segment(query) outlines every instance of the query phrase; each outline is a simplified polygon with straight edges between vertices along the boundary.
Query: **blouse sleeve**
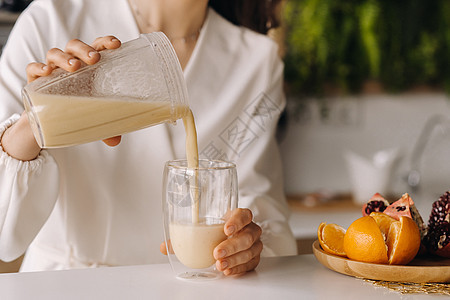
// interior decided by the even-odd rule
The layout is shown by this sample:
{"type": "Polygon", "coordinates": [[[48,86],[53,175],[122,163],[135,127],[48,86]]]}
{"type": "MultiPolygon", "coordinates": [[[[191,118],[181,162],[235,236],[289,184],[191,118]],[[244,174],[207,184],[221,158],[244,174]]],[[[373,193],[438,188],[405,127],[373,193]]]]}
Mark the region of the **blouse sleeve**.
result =
{"type": "MultiPolygon", "coordinates": [[[[56,201],[59,187],[59,178],[57,164],[47,151],[43,150],[37,158],[31,161],[20,161],[8,155],[0,144],[0,260],[11,261],[23,254],[50,215],[56,201]]],[[[48,21],[42,8],[38,1],[20,16],[10,35],[7,43],[3,50],[0,61],[0,139],[6,129],[16,122],[19,118],[19,114],[23,112],[23,107],[20,95],[21,89],[26,83],[26,67],[28,63],[35,61],[43,61],[45,57],[45,50],[47,42],[42,31],[43,27],[37,24],[39,13],[42,17],[44,23],[48,21]]]]}
{"type": "Polygon", "coordinates": [[[247,140],[249,144],[238,160],[240,183],[240,206],[247,207],[252,210],[255,222],[262,228],[263,232],[261,239],[264,246],[262,256],[297,255],[297,249],[296,242],[288,222],[290,211],[285,198],[283,181],[282,164],[275,134],[279,117],[285,106],[285,99],[283,91],[283,64],[276,51],[276,46],[274,48],[268,61],[272,61],[273,65],[268,69],[268,84],[264,92],[260,94],[250,107],[247,107],[247,113],[250,117],[248,134],[242,143],[247,140]]]}
{"type": "MultiPolygon", "coordinates": [[[[42,150],[37,158],[31,161],[22,161],[15,159],[7,154],[0,145],[0,259],[4,261],[12,261],[24,253],[49,216],[56,202],[59,185],[58,169],[56,163],[46,150],[42,150]]],[[[17,114],[0,124],[0,138],[6,129],[20,118],[17,114]]]]}

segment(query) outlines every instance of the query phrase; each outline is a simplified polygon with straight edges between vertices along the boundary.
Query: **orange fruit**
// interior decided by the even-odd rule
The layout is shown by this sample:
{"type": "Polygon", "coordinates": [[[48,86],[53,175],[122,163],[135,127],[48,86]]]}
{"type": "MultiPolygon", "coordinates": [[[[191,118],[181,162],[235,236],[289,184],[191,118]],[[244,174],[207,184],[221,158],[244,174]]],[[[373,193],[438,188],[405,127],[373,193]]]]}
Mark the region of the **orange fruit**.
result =
{"type": "Polygon", "coordinates": [[[414,220],[410,218],[405,216],[401,216],[399,221],[394,222],[390,227],[386,242],[388,247],[389,264],[402,265],[406,264],[413,260],[420,248],[421,241],[419,229],[417,225],[414,220]]]}
{"type": "Polygon", "coordinates": [[[419,250],[421,241],[419,229],[414,220],[406,216],[401,216],[399,221],[383,213],[377,212],[356,220],[350,225],[344,237],[344,249],[348,258],[359,261],[373,263],[404,265],[409,263],[415,257],[419,250]]]}
{"type": "Polygon", "coordinates": [[[374,218],[368,216],[364,216],[354,221],[348,228],[344,237],[344,249],[348,257],[348,258],[359,261],[371,263],[388,264],[388,252],[384,237],[374,218]]]}
{"type": "Polygon", "coordinates": [[[388,235],[391,224],[397,221],[396,219],[388,215],[381,212],[373,212],[369,214],[375,221],[383,234],[385,240],[386,240],[388,235]]]}
{"type": "Polygon", "coordinates": [[[340,226],[336,224],[327,224],[323,221],[318,228],[318,236],[319,242],[323,250],[329,253],[340,256],[346,256],[343,243],[346,230],[340,226]]]}

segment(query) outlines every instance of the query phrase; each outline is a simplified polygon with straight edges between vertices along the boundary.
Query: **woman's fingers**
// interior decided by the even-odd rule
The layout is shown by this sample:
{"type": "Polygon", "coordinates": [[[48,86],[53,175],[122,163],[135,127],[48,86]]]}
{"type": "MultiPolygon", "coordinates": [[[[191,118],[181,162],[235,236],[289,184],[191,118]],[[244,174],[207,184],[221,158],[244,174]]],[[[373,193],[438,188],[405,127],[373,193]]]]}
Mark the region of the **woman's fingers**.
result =
{"type": "Polygon", "coordinates": [[[224,230],[226,234],[230,236],[229,238],[219,244],[214,250],[213,254],[216,261],[216,267],[226,275],[234,275],[246,272],[254,269],[258,265],[263,247],[263,245],[260,239],[262,232],[261,227],[251,221],[252,215],[250,210],[246,209],[237,209],[227,221],[224,230]],[[227,224],[235,228],[227,228],[227,224]],[[227,231],[232,232],[231,236],[227,231]]]}
{"type": "Polygon", "coordinates": [[[100,55],[97,50],[81,41],[77,39],[72,39],[74,40],[69,41],[66,46],[65,52],[79,59],[89,65],[91,65],[97,63],[100,59],[100,55]]]}
{"type": "Polygon", "coordinates": [[[48,66],[53,69],[59,67],[69,72],[73,72],[77,70],[81,67],[81,61],[76,58],[72,55],[61,50],[62,49],[55,48],[51,48],[47,53],[47,58],[46,56],[47,64],[48,66]]]}
{"type": "Polygon", "coordinates": [[[103,142],[107,145],[111,147],[117,146],[121,141],[121,136],[116,136],[114,137],[108,138],[103,140],[103,142]]]}
{"type": "Polygon", "coordinates": [[[236,208],[238,209],[233,210],[230,217],[227,219],[224,228],[225,233],[228,237],[239,231],[252,222],[253,216],[252,212],[248,209],[240,208],[236,208]]]}
{"type": "MultiPolygon", "coordinates": [[[[168,254],[166,244],[167,243],[163,242],[160,245],[160,252],[165,255],[167,255],[168,254]]],[[[170,239],[168,242],[168,249],[170,254],[174,254],[173,248],[172,247],[170,239]]]]}
{"type": "Polygon", "coordinates": [[[116,38],[113,36],[106,36],[104,37],[100,37],[95,40],[92,44],[92,46],[95,50],[99,51],[107,49],[115,49],[120,47],[121,46],[121,42],[116,38]]]}
{"type": "Polygon", "coordinates": [[[256,267],[259,262],[260,254],[262,250],[263,246],[262,242],[258,239],[250,248],[242,251],[235,254],[216,261],[216,266],[219,271],[223,271],[225,275],[236,274],[252,270],[256,267]]]}
{"type": "Polygon", "coordinates": [[[237,275],[254,270],[258,265],[260,261],[260,255],[258,255],[250,260],[250,261],[244,264],[239,265],[232,267],[223,270],[224,275],[228,276],[231,275],[237,275]]]}
{"type": "Polygon", "coordinates": [[[50,49],[47,53],[46,60],[46,64],[40,63],[30,63],[27,67],[27,79],[29,83],[40,77],[50,75],[52,71],[58,67],[62,68],[67,71],[73,72],[79,69],[82,65],[82,61],[88,64],[96,63],[101,57],[95,49],[78,40],[74,39],[69,42],[66,47],[66,51],[62,51],[61,49],[55,48],[50,49]]]}
{"type": "Polygon", "coordinates": [[[50,75],[52,71],[52,68],[43,63],[29,63],[26,69],[27,77],[28,84],[29,83],[40,77],[50,75]]]}
{"type": "Polygon", "coordinates": [[[253,222],[247,226],[243,229],[230,238],[222,242],[215,248],[213,254],[217,261],[218,260],[234,255],[240,252],[251,248],[255,243],[259,241],[262,231],[260,227],[253,222]]]}
{"type": "Polygon", "coordinates": [[[121,46],[121,42],[116,38],[112,36],[107,36],[105,37],[101,37],[96,39],[91,46],[77,39],[73,39],[68,42],[64,51],[57,48],[52,48],[47,52],[46,63],[50,69],[50,73],[42,75],[38,75],[35,73],[30,72],[28,77],[31,81],[41,76],[45,76],[50,74],[52,70],[58,67],[63,69],[69,72],[73,72],[79,69],[84,63],[90,65],[97,63],[100,59],[101,55],[98,51],[106,49],[115,49],[121,46]]]}

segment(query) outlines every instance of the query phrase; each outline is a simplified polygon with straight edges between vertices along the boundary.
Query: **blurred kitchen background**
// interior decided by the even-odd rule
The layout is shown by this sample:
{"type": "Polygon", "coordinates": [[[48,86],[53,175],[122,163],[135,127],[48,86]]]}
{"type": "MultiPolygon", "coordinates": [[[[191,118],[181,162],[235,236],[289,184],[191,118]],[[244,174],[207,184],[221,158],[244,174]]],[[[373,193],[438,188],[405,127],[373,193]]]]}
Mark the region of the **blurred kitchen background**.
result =
{"type": "Polygon", "coordinates": [[[288,98],[288,107],[279,132],[287,194],[293,210],[291,224],[302,251],[308,251],[309,242],[315,238],[317,228],[321,221],[334,222],[346,227],[361,214],[361,206],[376,192],[380,192],[393,202],[406,192],[410,193],[426,223],[431,210],[431,203],[450,188],[450,97],[450,1],[444,0],[345,0],[290,0],[283,3],[283,28],[277,34],[282,46],[282,53],[285,64],[286,91],[288,98]]]}
{"type": "MultiPolygon", "coordinates": [[[[316,239],[317,226],[323,221],[348,227],[352,221],[361,215],[361,206],[376,192],[380,192],[393,202],[406,192],[410,193],[426,223],[433,202],[450,187],[450,33],[450,0],[284,0],[280,8],[283,26],[271,34],[280,43],[280,54],[285,62],[285,76],[288,105],[280,124],[278,133],[284,165],[285,188],[292,210],[291,225],[298,242],[300,253],[311,253],[311,242],[316,239]]],[[[4,45],[18,14],[32,1],[0,0],[0,45],[4,45]]]]}
{"type": "Polygon", "coordinates": [[[2,49],[6,42],[9,34],[17,18],[22,10],[26,8],[32,0],[0,0],[0,55],[2,49]]]}

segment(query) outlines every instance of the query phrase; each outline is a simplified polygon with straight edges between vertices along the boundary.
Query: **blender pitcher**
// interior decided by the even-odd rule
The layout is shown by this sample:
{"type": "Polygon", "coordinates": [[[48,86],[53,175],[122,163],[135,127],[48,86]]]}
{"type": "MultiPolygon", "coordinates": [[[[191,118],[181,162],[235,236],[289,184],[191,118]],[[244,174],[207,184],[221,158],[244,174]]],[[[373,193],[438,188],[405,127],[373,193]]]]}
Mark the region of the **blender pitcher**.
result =
{"type": "Polygon", "coordinates": [[[162,32],[143,34],[138,38],[125,43],[118,49],[101,51],[101,60],[93,65],[83,67],[73,73],[58,69],[49,76],[39,78],[24,87],[22,91],[23,102],[36,140],[41,148],[53,148],[80,144],[108,138],[165,122],[174,122],[189,113],[187,90],[180,64],[171,43],[162,32]]]}

